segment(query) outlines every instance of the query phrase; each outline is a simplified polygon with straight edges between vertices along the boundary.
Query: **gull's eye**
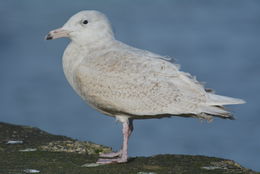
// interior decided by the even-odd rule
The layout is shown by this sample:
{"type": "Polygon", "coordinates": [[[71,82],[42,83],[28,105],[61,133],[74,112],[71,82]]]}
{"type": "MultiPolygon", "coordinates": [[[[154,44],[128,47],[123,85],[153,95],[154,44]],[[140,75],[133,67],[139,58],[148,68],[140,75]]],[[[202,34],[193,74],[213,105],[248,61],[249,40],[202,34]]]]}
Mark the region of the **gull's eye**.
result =
{"type": "Polygon", "coordinates": [[[88,25],[88,20],[83,20],[82,23],[86,25],[87,23],[88,25]]]}

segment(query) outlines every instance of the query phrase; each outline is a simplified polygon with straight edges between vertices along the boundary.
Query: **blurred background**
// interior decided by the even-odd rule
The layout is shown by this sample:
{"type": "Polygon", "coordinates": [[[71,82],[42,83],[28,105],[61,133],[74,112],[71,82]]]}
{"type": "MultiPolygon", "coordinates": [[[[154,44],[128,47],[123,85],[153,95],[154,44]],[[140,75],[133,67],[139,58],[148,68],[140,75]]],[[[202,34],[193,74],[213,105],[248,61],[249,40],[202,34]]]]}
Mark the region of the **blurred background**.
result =
{"type": "Polygon", "coordinates": [[[216,93],[244,99],[248,102],[243,105],[230,106],[237,120],[233,121],[218,119],[211,123],[203,123],[198,120],[175,117],[156,120],[138,120],[134,122],[135,130],[130,141],[130,156],[147,156],[166,153],[179,154],[206,155],[232,159],[246,167],[260,171],[260,116],[259,96],[260,82],[260,0],[254,0],[163,0],[140,0],[79,0],[75,1],[65,0],[47,0],[43,1],[35,0],[0,0],[0,97],[0,121],[4,122],[34,126],[55,134],[60,134],[113,147],[114,151],[119,149],[122,141],[121,130],[121,124],[112,119],[97,112],[85,104],[70,87],[63,74],[61,58],[69,39],[62,39],[51,41],[45,41],[44,36],[51,30],[62,26],[70,16],[81,10],[90,9],[99,10],[107,15],[114,27],[117,39],[133,46],[175,58],[176,62],[182,65],[182,70],[197,76],[198,80],[206,82],[206,87],[215,89],[216,93]]]}

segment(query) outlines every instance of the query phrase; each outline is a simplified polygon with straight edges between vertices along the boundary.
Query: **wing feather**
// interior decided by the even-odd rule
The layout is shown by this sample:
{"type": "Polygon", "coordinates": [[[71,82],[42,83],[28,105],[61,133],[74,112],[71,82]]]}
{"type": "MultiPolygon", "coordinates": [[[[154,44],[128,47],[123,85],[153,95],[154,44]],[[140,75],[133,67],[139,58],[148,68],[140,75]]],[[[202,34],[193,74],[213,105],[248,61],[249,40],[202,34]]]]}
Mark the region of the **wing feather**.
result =
{"type": "Polygon", "coordinates": [[[132,115],[153,115],[172,114],[195,113],[199,104],[206,101],[206,93],[202,85],[197,82],[196,79],[192,78],[189,74],[179,71],[178,66],[165,60],[150,52],[122,51],[114,50],[116,51],[110,51],[93,59],[88,59],[78,67],[75,77],[77,88],[81,96],[95,108],[111,113],[128,113],[132,115]]]}

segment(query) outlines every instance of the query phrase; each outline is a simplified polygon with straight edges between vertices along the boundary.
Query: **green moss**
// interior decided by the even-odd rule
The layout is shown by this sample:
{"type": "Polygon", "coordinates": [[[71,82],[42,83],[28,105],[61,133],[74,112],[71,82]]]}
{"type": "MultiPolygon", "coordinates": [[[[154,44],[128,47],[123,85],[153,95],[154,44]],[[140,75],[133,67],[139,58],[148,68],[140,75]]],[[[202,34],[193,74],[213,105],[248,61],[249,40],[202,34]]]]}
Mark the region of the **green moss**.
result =
{"type": "Polygon", "coordinates": [[[83,174],[87,173],[96,174],[146,174],[150,173],[159,174],[237,174],[241,173],[246,174],[256,174],[256,172],[247,169],[232,161],[218,158],[201,156],[181,155],[160,155],[149,157],[141,157],[131,158],[128,163],[122,164],[103,165],[94,167],[81,167],[85,164],[90,163],[95,163],[98,157],[98,153],[111,150],[110,148],[88,142],[80,142],[67,137],[54,135],[48,133],[35,128],[0,123],[0,173],[12,174],[25,173],[24,170],[29,169],[35,169],[45,174],[53,173],[58,174],[83,174]],[[7,140],[23,140],[24,144],[6,144],[7,140]],[[36,151],[21,152],[18,150],[26,149],[28,148],[36,148],[36,151]]]}

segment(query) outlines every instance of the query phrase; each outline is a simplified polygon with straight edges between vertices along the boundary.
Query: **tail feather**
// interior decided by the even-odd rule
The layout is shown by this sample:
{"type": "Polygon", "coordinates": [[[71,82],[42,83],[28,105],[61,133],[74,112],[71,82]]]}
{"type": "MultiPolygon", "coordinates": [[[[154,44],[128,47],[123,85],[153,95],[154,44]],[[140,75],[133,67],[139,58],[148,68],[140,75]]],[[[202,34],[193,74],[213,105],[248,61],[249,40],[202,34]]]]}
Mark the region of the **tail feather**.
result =
{"type": "Polygon", "coordinates": [[[219,106],[204,106],[199,109],[201,109],[201,113],[202,113],[206,114],[211,115],[222,118],[234,120],[235,119],[232,114],[223,107],[219,106]]]}
{"type": "Polygon", "coordinates": [[[204,113],[204,114],[216,116],[222,118],[230,119],[234,119],[233,115],[228,111],[225,109],[223,105],[240,104],[246,103],[245,102],[244,100],[235,98],[218,95],[212,93],[208,93],[208,100],[204,105],[200,107],[200,113],[204,113]]]}

